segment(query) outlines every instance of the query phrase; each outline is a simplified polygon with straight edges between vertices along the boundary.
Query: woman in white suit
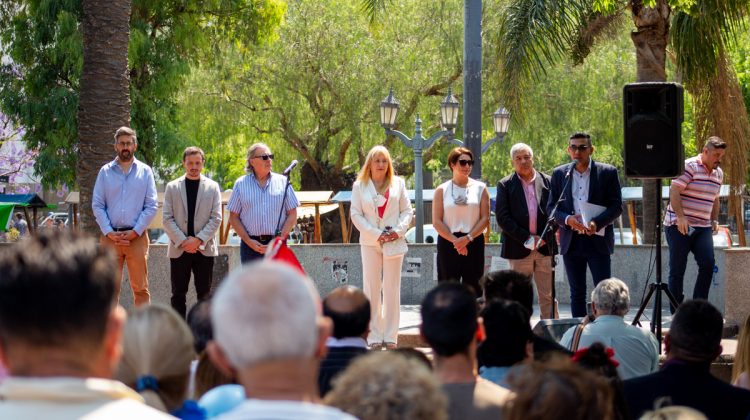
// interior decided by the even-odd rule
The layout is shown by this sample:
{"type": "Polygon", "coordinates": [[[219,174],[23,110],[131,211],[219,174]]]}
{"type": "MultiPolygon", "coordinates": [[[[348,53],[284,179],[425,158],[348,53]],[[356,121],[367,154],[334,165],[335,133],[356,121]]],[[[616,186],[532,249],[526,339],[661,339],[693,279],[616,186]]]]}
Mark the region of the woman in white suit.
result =
{"type": "Polygon", "coordinates": [[[371,319],[368,340],[369,347],[392,349],[396,348],[400,311],[400,292],[401,270],[404,254],[386,257],[383,253],[383,244],[403,238],[412,218],[412,208],[403,179],[395,175],[391,158],[387,149],[382,146],[375,146],[369,152],[352,190],[351,207],[352,223],[359,229],[363,272],[363,289],[371,304],[371,319]]]}

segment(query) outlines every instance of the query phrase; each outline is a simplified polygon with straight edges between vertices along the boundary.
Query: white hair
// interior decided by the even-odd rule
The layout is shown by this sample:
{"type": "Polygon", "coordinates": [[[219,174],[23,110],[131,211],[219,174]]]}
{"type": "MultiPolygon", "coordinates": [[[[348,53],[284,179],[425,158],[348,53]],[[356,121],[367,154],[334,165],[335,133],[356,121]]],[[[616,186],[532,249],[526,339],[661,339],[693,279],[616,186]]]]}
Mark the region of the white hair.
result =
{"type": "Polygon", "coordinates": [[[511,147],[510,152],[510,156],[511,160],[513,160],[516,153],[517,153],[523,150],[528,150],[528,151],[531,155],[533,158],[533,152],[532,148],[528,145],[524,143],[516,143],[511,147]]]}
{"type": "Polygon", "coordinates": [[[595,287],[591,294],[591,300],[595,305],[598,312],[605,314],[623,316],[629,311],[629,291],[628,287],[622,280],[615,278],[611,278],[602,281],[595,287]]]}
{"type": "Polygon", "coordinates": [[[245,265],[229,274],[220,287],[213,299],[211,313],[214,337],[234,368],[243,368],[261,362],[279,359],[313,357],[318,338],[317,319],[320,313],[320,297],[311,280],[285,264],[271,261],[264,261],[245,265]]]}

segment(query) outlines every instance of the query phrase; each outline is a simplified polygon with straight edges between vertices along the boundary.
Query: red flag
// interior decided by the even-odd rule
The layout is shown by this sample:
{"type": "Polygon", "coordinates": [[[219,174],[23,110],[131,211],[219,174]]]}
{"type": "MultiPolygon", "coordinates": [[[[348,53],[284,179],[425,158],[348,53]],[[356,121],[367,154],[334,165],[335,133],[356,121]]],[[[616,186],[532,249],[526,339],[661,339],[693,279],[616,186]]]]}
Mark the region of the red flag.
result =
{"type": "Polygon", "coordinates": [[[273,242],[269,244],[264,259],[283,262],[297,269],[301,274],[306,275],[306,273],[293,251],[287,246],[286,241],[278,237],[276,237],[273,242]]]}

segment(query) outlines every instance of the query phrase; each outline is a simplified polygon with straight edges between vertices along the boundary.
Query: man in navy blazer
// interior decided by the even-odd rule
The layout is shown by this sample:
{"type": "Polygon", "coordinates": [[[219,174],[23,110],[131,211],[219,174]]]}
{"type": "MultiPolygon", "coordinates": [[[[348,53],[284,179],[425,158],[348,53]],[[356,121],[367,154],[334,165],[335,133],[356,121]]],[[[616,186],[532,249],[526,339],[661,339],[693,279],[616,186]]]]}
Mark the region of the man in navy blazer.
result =
{"type": "Polygon", "coordinates": [[[551,256],[558,252],[553,230],[549,231],[540,242],[540,236],[544,231],[548,219],[547,206],[550,194],[550,177],[535,170],[533,163],[533,150],[527,144],[518,143],[511,146],[510,153],[514,172],[498,182],[495,213],[498,224],[501,229],[502,243],[501,256],[509,260],[510,268],[527,275],[533,275],[537,290],[541,319],[556,318],[556,307],[552,298],[552,285],[551,256]],[[525,245],[532,238],[533,245],[525,245]]]}
{"type": "Polygon", "coordinates": [[[567,151],[573,162],[559,166],[554,170],[551,179],[551,198],[547,203],[548,213],[552,213],[557,198],[561,197],[559,205],[553,215],[560,228],[560,252],[562,256],[570,288],[572,317],[582,317],[586,315],[586,265],[590,269],[595,286],[600,281],[611,277],[611,255],[614,251],[614,229],[612,223],[622,212],[621,188],[616,168],[610,165],[595,162],[590,158],[594,151],[590,135],[586,133],[575,133],[570,136],[567,151]],[[584,222],[583,213],[587,203],[600,206],[601,213],[584,222]]]}

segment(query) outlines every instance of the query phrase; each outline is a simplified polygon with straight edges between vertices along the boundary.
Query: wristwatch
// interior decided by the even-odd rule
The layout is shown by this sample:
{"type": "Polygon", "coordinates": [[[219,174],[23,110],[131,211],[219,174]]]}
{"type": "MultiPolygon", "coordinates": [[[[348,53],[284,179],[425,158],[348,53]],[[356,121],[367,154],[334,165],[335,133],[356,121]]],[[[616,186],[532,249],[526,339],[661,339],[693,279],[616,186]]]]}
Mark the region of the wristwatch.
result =
{"type": "Polygon", "coordinates": [[[467,233],[467,235],[466,235],[469,239],[471,243],[474,239],[472,235],[470,234],[472,233],[467,233]]]}

